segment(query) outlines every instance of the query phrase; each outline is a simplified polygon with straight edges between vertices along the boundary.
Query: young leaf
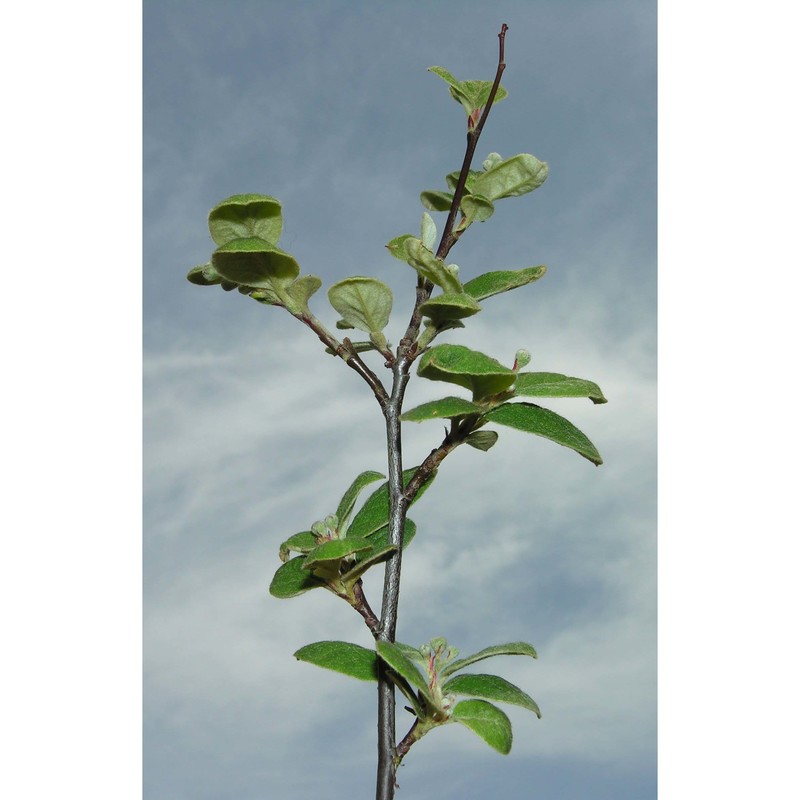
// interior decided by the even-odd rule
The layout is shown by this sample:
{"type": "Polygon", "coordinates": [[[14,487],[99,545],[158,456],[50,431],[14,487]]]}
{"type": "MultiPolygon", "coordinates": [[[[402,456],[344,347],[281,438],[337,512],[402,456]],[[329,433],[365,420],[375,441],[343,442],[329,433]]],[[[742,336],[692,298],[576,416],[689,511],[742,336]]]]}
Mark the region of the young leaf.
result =
{"type": "Polygon", "coordinates": [[[432,191],[423,191],[420,195],[420,200],[423,206],[429,210],[433,211],[444,212],[449,211],[454,197],[453,192],[432,191]]]}
{"type": "Polygon", "coordinates": [[[429,214],[423,212],[421,226],[421,240],[423,244],[428,250],[433,251],[436,245],[437,232],[435,223],[429,214]]]}
{"type": "Polygon", "coordinates": [[[472,390],[475,401],[508,390],[514,381],[517,374],[490,357],[461,345],[442,344],[432,348],[425,353],[420,360],[417,372],[420,376],[433,380],[450,382],[472,390]]]}
{"type": "Polygon", "coordinates": [[[317,537],[310,531],[305,531],[293,535],[286,540],[280,545],[279,556],[282,562],[287,562],[289,555],[292,551],[305,555],[317,546],[317,537]]]}
{"type": "Polygon", "coordinates": [[[500,164],[503,160],[502,156],[495,152],[491,152],[484,161],[482,166],[485,172],[500,164]]]}
{"type": "Polygon", "coordinates": [[[488,451],[497,442],[498,436],[497,432],[488,430],[479,430],[471,433],[465,438],[465,443],[475,448],[484,451],[488,451]]]}
{"type": "Polygon", "coordinates": [[[407,257],[405,245],[407,240],[415,238],[412,234],[403,234],[389,241],[386,246],[392,256],[406,263],[407,257]]]}
{"type": "Polygon", "coordinates": [[[455,677],[446,682],[441,688],[443,693],[452,693],[519,705],[532,711],[541,719],[541,713],[537,704],[530,696],[513,684],[498,676],[482,674],[463,674],[455,677]]]}
{"type": "Polygon", "coordinates": [[[380,548],[374,547],[365,553],[363,551],[360,555],[364,556],[363,560],[357,561],[351,569],[341,576],[341,582],[347,586],[351,586],[370,568],[376,564],[385,561],[391,554],[397,550],[396,546],[388,545],[380,548]]]}
{"type": "Polygon", "coordinates": [[[392,292],[386,284],[374,278],[357,276],[345,279],[331,286],[328,293],[330,303],[346,322],[358,329],[369,333],[381,331],[388,323],[392,307],[392,292]]]}
{"type": "Polygon", "coordinates": [[[307,554],[302,565],[305,570],[312,570],[321,566],[329,566],[331,562],[337,562],[349,555],[361,550],[368,550],[372,547],[371,543],[357,538],[352,538],[333,540],[322,543],[307,554]]]}
{"type": "Polygon", "coordinates": [[[341,641],[321,641],[302,647],[294,653],[294,658],[365,681],[378,681],[376,652],[354,644],[341,641]]]}
{"type": "Polygon", "coordinates": [[[604,461],[593,444],[580,430],[567,420],[554,412],[536,405],[524,403],[506,403],[484,414],[486,420],[544,437],[575,451],[599,467],[604,461]]]}
{"type": "Polygon", "coordinates": [[[299,313],[308,312],[308,301],[313,294],[321,287],[322,283],[320,278],[314,275],[305,275],[298,278],[286,288],[286,293],[291,301],[287,306],[293,306],[288,310],[292,313],[299,313]]]}
{"type": "Polygon", "coordinates": [[[467,282],[464,286],[464,291],[477,301],[517,288],[539,279],[546,273],[546,266],[540,265],[516,271],[495,271],[483,274],[467,282]]]}
{"type": "Polygon", "coordinates": [[[518,196],[528,193],[542,185],[548,176],[548,165],[529,154],[520,154],[496,164],[488,170],[482,173],[475,179],[471,193],[482,195],[491,201],[507,197],[518,196]]]}
{"type": "Polygon", "coordinates": [[[299,274],[300,266],[293,257],[276,246],[260,238],[235,239],[223,245],[212,254],[212,264],[222,278],[243,285],[274,290],[279,286],[288,286],[299,274]]]}
{"type": "Polygon", "coordinates": [[[339,534],[343,539],[346,534],[347,528],[347,524],[355,504],[356,499],[364,487],[376,481],[386,477],[382,474],[375,471],[364,471],[358,475],[343,496],[337,508],[336,515],[339,522],[339,534]]]}
{"type": "Polygon", "coordinates": [[[500,655],[525,655],[534,658],[538,657],[535,650],[532,645],[524,642],[514,642],[510,643],[492,646],[484,649],[473,655],[452,662],[441,670],[441,678],[446,677],[478,661],[488,658],[500,655]]]}
{"type": "Polygon", "coordinates": [[[208,223],[211,236],[214,242],[220,246],[237,239],[257,237],[271,243],[276,244],[280,236],[282,228],[282,215],[280,202],[274,197],[257,194],[244,194],[231,196],[214,207],[209,214],[208,223]]]}
{"type": "Polygon", "coordinates": [[[464,196],[461,202],[461,208],[466,217],[466,223],[470,224],[475,221],[483,222],[490,218],[494,212],[494,205],[489,199],[479,194],[469,194],[464,196]]]}
{"type": "Polygon", "coordinates": [[[567,376],[562,374],[545,372],[537,372],[533,373],[518,373],[514,389],[515,395],[524,396],[547,397],[574,397],[589,398],[594,404],[602,404],[607,402],[598,385],[590,381],[567,376]]]}
{"type": "Polygon", "coordinates": [[[512,732],[510,720],[499,708],[482,700],[467,700],[459,703],[453,708],[451,719],[464,725],[469,728],[500,753],[506,754],[510,752],[512,744],[512,732]]]}
{"type": "Polygon", "coordinates": [[[418,273],[440,287],[447,293],[460,293],[464,291],[462,285],[456,274],[448,269],[443,260],[436,258],[434,254],[424,246],[421,240],[412,237],[405,241],[407,261],[418,273]]]}
{"type": "Polygon", "coordinates": [[[436,705],[425,678],[417,667],[396,644],[385,641],[377,641],[376,646],[377,652],[381,659],[387,663],[391,668],[422,693],[432,706],[436,705]]]}
{"type": "Polygon", "coordinates": [[[431,419],[450,419],[471,414],[479,414],[483,412],[481,406],[459,397],[449,396],[441,399],[422,404],[402,414],[400,420],[408,422],[419,422],[431,419]]]}
{"type": "MultiPolygon", "coordinates": [[[[473,80],[463,81],[456,80],[449,71],[441,67],[435,66],[428,69],[449,83],[451,96],[462,105],[469,119],[475,110],[481,108],[487,103],[493,85],[493,81],[477,81],[473,80]]],[[[498,86],[494,101],[496,103],[507,97],[507,92],[504,87],[498,86]]]]}
{"type": "Polygon", "coordinates": [[[445,293],[432,298],[421,305],[419,311],[426,317],[430,319],[437,328],[448,321],[466,318],[475,314],[481,310],[480,306],[472,297],[463,293],[453,294],[445,293]]]}
{"type": "Polygon", "coordinates": [[[293,597],[315,588],[324,587],[325,583],[314,576],[302,566],[306,556],[300,555],[286,562],[276,571],[269,588],[270,594],[278,598],[284,599],[293,597]]]}
{"type": "MultiPolygon", "coordinates": [[[[387,525],[389,518],[389,502],[388,481],[373,492],[355,516],[348,531],[348,536],[357,536],[363,538],[371,536],[387,525]]],[[[405,488],[419,467],[414,467],[403,471],[402,479],[405,488]]],[[[421,487],[413,502],[417,502],[430,485],[435,477],[435,472],[421,487]]]]}
{"type": "MultiPolygon", "coordinates": [[[[369,536],[367,540],[374,550],[366,552],[359,552],[355,554],[356,563],[364,559],[372,558],[375,552],[385,549],[389,544],[389,527],[388,524],[369,536]]],[[[417,528],[414,522],[406,517],[403,536],[403,550],[405,550],[416,535],[417,528]]]]}
{"type": "Polygon", "coordinates": [[[210,262],[204,265],[197,266],[190,270],[186,278],[191,282],[197,285],[207,286],[219,284],[222,279],[213,267],[210,262]]]}

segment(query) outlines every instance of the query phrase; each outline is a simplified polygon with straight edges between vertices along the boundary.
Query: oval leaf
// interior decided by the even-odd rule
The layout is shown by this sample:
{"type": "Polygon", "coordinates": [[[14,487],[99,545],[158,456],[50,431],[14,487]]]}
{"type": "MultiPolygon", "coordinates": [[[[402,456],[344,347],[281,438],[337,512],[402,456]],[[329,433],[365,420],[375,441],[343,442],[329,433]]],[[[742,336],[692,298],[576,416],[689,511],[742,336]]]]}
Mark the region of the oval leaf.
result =
{"type": "Polygon", "coordinates": [[[411,237],[405,241],[407,261],[418,273],[440,287],[447,293],[463,293],[463,286],[454,271],[448,269],[443,260],[436,258],[434,254],[424,246],[421,240],[411,237]]]}
{"type": "Polygon", "coordinates": [[[278,598],[284,599],[293,597],[315,588],[324,587],[325,583],[314,576],[302,566],[305,556],[301,555],[293,558],[284,564],[276,571],[269,588],[270,594],[278,598]]]}
{"type": "Polygon", "coordinates": [[[384,661],[396,672],[412,685],[419,690],[432,706],[436,705],[425,678],[417,667],[405,654],[402,649],[393,643],[385,641],[378,641],[375,646],[379,656],[384,661]]]}
{"type": "Polygon", "coordinates": [[[503,711],[491,704],[482,700],[468,700],[460,702],[453,708],[451,719],[464,725],[469,728],[500,753],[506,754],[510,752],[512,744],[512,731],[510,721],[503,711]]]}
{"type": "Polygon", "coordinates": [[[287,286],[299,275],[300,266],[292,256],[261,238],[248,238],[230,241],[219,248],[212,254],[212,263],[219,275],[230,281],[258,288],[274,289],[278,286],[287,286]]]}
{"type": "Polygon", "coordinates": [[[407,256],[405,246],[405,242],[409,239],[416,238],[409,234],[403,234],[389,241],[386,246],[392,256],[404,262],[407,260],[407,256]]]}
{"type": "Polygon", "coordinates": [[[347,323],[358,329],[369,333],[381,331],[388,323],[392,307],[392,292],[386,284],[374,278],[357,276],[348,278],[333,285],[328,292],[328,297],[331,304],[347,323]]]}
{"type": "Polygon", "coordinates": [[[548,165],[529,154],[519,154],[495,165],[478,176],[473,183],[472,192],[483,196],[491,201],[507,197],[518,196],[531,192],[543,184],[548,175],[548,165]]]}
{"type": "Polygon", "coordinates": [[[317,276],[313,275],[305,275],[298,278],[286,288],[286,294],[289,300],[287,307],[291,313],[296,313],[308,312],[308,301],[313,294],[321,287],[322,283],[321,279],[317,276]]]}
{"type": "Polygon", "coordinates": [[[432,211],[445,212],[450,210],[454,196],[452,192],[432,191],[423,191],[420,195],[420,201],[425,208],[432,211]]]}
{"type": "Polygon", "coordinates": [[[599,467],[603,462],[602,457],[589,439],[573,424],[556,413],[537,405],[526,403],[505,403],[484,415],[486,420],[511,427],[519,430],[541,436],[571,449],[578,453],[599,467]]]}
{"type": "Polygon", "coordinates": [[[361,550],[368,550],[372,548],[369,542],[355,538],[333,540],[322,543],[316,547],[306,555],[302,565],[304,570],[312,570],[319,566],[330,566],[331,562],[338,562],[347,556],[361,550]]]}
{"type": "Polygon", "coordinates": [[[282,228],[282,215],[280,202],[274,197],[257,194],[233,195],[219,204],[209,213],[208,223],[211,236],[218,247],[236,239],[256,237],[275,244],[279,239],[282,228]]]}
{"type": "Polygon", "coordinates": [[[467,282],[464,286],[464,291],[477,301],[480,301],[494,295],[520,287],[539,279],[546,273],[546,268],[543,264],[515,271],[495,271],[483,274],[467,282]]]}
{"type": "Polygon", "coordinates": [[[480,305],[469,295],[462,293],[455,294],[447,293],[437,296],[421,304],[419,309],[423,316],[430,318],[433,324],[438,327],[449,321],[462,319],[473,315],[481,310],[480,305]]]}
{"type": "Polygon", "coordinates": [[[538,658],[537,654],[532,645],[524,642],[512,642],[488,647],[471,656],[454,661],[441,670],[441,676],[444,677],[453,674],[471,664],[484,659],[501,655],[525,655],[534,658],[538,658]]]}
{"type": "Polygon", "coordinates": [[[541,713],[537,704],[530,696],[513,684],[498,676],[482,674],[467,674],[457,676],[446,682],[442,687],[442,692],[469,696],[519,705],[530,710],[541,719],[541,713]]]}
{"type": "MultiPolygon", "coordinates": [[[[372,559],[377,551],[382,551],[389,547],[389,526],[386,525],[370,536],[367,540],[373,549],[369,551],[360,551],[355,554],[355,559],[358,564],[363,560],[372,559]]],[[[417,529],[415,523],[406,517],[404,528],[403,539],[403,550],[405,550],[415,536],[417,529]]]]}
{"type": "Polygon", "coordinates": [[[500,393],[508,389],[514,382],[517,373],[484,354],[460,345],[443,344],[432,348],[426,352],[420,360],[417,372],[420,376],[433,380],[450,382],[471,390],[476,400],[500,393]]]}
{"type": "Polygon", "coordinates": [[[471,194],[464,196],[461,202],[461,208],[466,217],[467,225],[475,221],[482,222],[490,218],[494,212],[494,206],[490,200],[478,194],[471,194]]]}
{"type": "Polygon", "coordinates": [[[497,432],[493,431],[479,430],[472,433],[466,437],[465,442],[475,448],[484,451],[488,451],[497,442],[498,436],[497,432]]]}
{"type": "Polygon", "coordinates": [[[471,414],[481,413],[481,406],[459,397],[449,396],[444,398],[425,403],[410,410],[401,415],[401,421],[412,422],[419,422],[431,419],[450,419],[471,414]]]}
{"type": "Polygon", "coordinates": [[[347,524],[355,504],[356,499],[364,487],[376,481],[386,477],[382,474],[375,471],[364,471],[357,476],[352,483],[343,496],[337,508],[336,514],[339,524],[339,530],[340,536],[344,537],[347,529],[347,524]]]}
{"type": "Polygon", "coordinates": [[[341,641],[322,641],[304,646],[294,653],[294,658],[365,681],[378,681],[376,652],[354,644],[341,641]]]}
{"type": "Polygon", "coordinates": [[[587,380],[567,376],[562,374],[545,372],[537,372],[533,373],[518,373],[514,389],[515,395],[526,396],[551,397],[574,397],[589,398],[594,404],[602,404],[608,402],[597,384],[587,380]]]}

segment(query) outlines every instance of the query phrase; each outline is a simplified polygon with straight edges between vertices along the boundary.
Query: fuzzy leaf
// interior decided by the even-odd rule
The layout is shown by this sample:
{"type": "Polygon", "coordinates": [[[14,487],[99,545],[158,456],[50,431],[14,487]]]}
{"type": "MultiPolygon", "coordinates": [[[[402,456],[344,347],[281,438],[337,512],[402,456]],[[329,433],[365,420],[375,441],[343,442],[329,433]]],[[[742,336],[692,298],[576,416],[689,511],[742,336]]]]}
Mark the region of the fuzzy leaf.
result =
{"type": "Polygon", "coordinates": [[[431,419],[450,419],[471,414],[478,414],[482,412],[481,406],[459,397],[450,396],[425,403],[410,410],[401,415],[401,421],[410,422],[419,422],[431,419]]]}
{"type": "Polygon", "coordinates": [[[526,432],[541,436],[571,449],[583,456],[599,467],[603,462],[601,456],[590,440],[576,427],[570,422],[556,413],[537,405],[526,403],[506,403],[486,413],[485,417],[487,421],[498,423],[526,432]]]}
{"type": "Polygon", "coordinates": [[[236,283],[254,287],[272,289],[290,284],[299,274],[300,266],[293,257],[274,245],[260,238],[248,238],[230,241],[218,248],[212,255],[212,263],[218,274],[223,278],[236,283]]]}
{"type": "Polygon", "coordinates": [[[450,210],[454,196],[452,192],[432,191],[423,191],[420,195],[420,200],[423,206],[429,210],[440,212],[446,212],[450,210]]]}
{"type": "Polygon", "coordinates": [[[433,251],[435,247],[437,233],[436,226],[431,216],[423,211],[421,226],[421,240],[424,246],[429,250],[433,251]]]}
{"type": "Polygon", "coordinates": [[[464,286],[464,291],[476,300],[480,301],[489,297],[523,286],[540,278],[546,273],[546,266],[541,265],[514,271],[496,271],[485,273],[467,282],[464,286]]]}
{"type": "Polygon", "coordinates": [[[328,292],[328,297],[331,304],[346,322],[367,333],[381,331],[388,323],[392,307],[392,292],[386,284],[374,278],[357,276],[348,278],[331,286],[328,292]]]}
{"type": "Polygon", "coordinates": [[[432,348],[425,353],[420,360],[417,372],[420,376],[433,380],[450,382],[471,390],[476,400],[500,393],[508,389],[514,382],[516,373],[484,354],[461,345],[442,344],[432,348]]]}
{"type": "Polygon", "coordinates": [[[186,278],[195,285],[199,285],[206,286],[219,284],[222,279],[216,271],[210,262],[204,265],[197,266],[190,270],[186,278]]]}
{"type": "MultiPolygon", "coordinates": [[[[477,109],[482,107],[487,103],[494,81],[479,81],[475,80],[459,81],[448,71],[441,67],[435,66],[428,69],[449,83],[451,96],[462,105],[468,117],[477,109]]],[[[507,97],[507,92],[504,87],[498,86],[494,101],[496,103],[507,97]]]]}
{"type": "Polygon", "coordinates": [[[322,283],[321,279],[314,275],[306,275],[297,278],[294,282],[287,287],[286,292],[291,301],[290,305],[294,306],[288,310],[293,313],[308,312],[308,301],[313,294],[321,287],[322,283]]]}
{"type": "Polygon", "coordinates": [[[413,686],[418,689],[431,704],[435,706],[435,702],[431,695],[426,679],[417,667],[396,644],[385,641],[378,641],[375,646],[379,656],[384,661],[396,672],[413,686]]]}
{"type": "Polygon", "coordinates": [[[314,576],[302,566],[305,556],[300,555],[283,564],[276,572],[269,587],[269,593],[275,597],[283,599],[293,597],[315,588],[324,587],[325,583],[314,576]]]}
{"type": "Polygon", "coordinates": [[[405,246],[405,242],[410,239],[416,238],[411,234],[403,234],[389,241],[386,246],[392,256],[404,262],[407,260],[407,256],[405,246]]]}
{"type": "Polygon", "coordinates": [[[320,641],[303,647],[294,653],[294,658],[365,681],[377,681],[377,656],[375,652],[355,644],[341,641],[320,641]]]}
{"type": "Polygon", "coordinates": [[[460,670],[478,661],[488,658],[501,655],[525,655],[534,658],[538,657],[535,650],[532,645],[524,642],[514,642],[510,643],[492,646],[485,648],[477,653],[472,655],[452,662],[443,669],[440,674],[442,678],[451,675],[460,670]]]}
{"type": "Polygon", "coordinates": [[[451,719],[468,727],[488,744],[502,754],[509,754],[512,744],[512,732],[510,720],[499,708],[482,700],[468,700],[460,702],[453,708],[451,719]]]}
{"type": "Polygon", "coordinates": [[[469,696],[519,705],[532,711],[541,719],[541,713],[537,704],[530,696],[513,684],[498,676],[482,674],[465,674],[454,677],[442,686],[442,692],[469,696]]]}
{"type": "Polygon", "coordinates": [[[420,305],[420,311],[424,316],[430,319],[437,328],[448,321],[466,318],[475,314],[481,310],[480,305],[471,297],[464,293],[453,294],[445,293],[434,297],[420,305]]]}
{"type": "Polygon", "coordinates": [[[547,397],[572,397],[589,398],[594,404],[602,404],[608,402],[597,384],[587,380],[567,376],[562,374],[545,372],[533,372],[529,373],[518,373],[514,389],[515,395],[524,396],[547,397]]]}
{"type": "Polygon", "coordinates": [[[293,535],[282,543],[279,550],[279,556],[282,562],[287,562],[290,552],[296,552],[305,555],[317,546],[317,537],[310,531],[305,531],[293,535]]]}
{"type": "Polygon", "coordinates": [[[529,154],[520,154],[497,164],[477,177],[473,185],[472,193],[479,194],[491,201],[507,197],[518,196],[528,193],[542,185],[548,176],[548,165],[529,154]]]}
{"type": "Polygon", "coordinates": [[[305,570],[313,570],[319,567],[331,566],[331,562],[338,562],[347,556],[361,550],[369,550],[372,546],[370,542],[355,537],[351,537],[346,539],[332,540],[320,544],[307,554],[302,565],[305,570]]]}
{"type": "Polygon", "coordinates": [[[496,431],[480,430],[471,433],[465,438],[465,443],[477,449],[484,451],[488,451],[496,443],[499,437],[496,431]]]}
{"type": "Polygon", "coordinates": [[[347,524],[358,496],[364,487],[375,481],[385,478],[384,474],[374,471],[364,471],[357,476],[352,483],[343,496],[337,508],[336,514],[339,524],[339,533],[342,538],[346,535],[347,524]]]}
{"type": "Polygon", "coordinates": [[[214,207],[209,214],[208,223],[211,236],[214,242],[220,246],[237,239],[256,237],[276,245],[282,230],[282,215],[280,202],[274,197],[257,194],[244,194],[231,196],[214,207]]]}
{"type": "MultiPolygon", "coordinates": [[[[359,552],[355,554],[356,562],[372,558],[375,552],[390,547],[389,542],[389,526],[385,525],[366,539],[373,549],[369,551],[359,552]]],[[[404,527],[403,538],[403,550],[405,550],[414,538],[417,531],[416,524],[411,520],[406,518],[404,527]]]]}
{"type": "Polygon", "coordinates": [[[464,196],[461,202],[461,208],[466,217],[466,223],[470,224],[475,221],[479,222],[483,222],[490,218],[494,212],[494,205],[489,199],[479,194],[469,194],[464,196]]]}
{"type": "Polygon", "coordinates": [[[463,293],[463,286],[455,273],[449,269],[443,260],[436,258],[434,254],[424,246],[421,240],[412,237],[405,241],[407,261],[418,273],[440,287],[447,293],[463,293]]]}

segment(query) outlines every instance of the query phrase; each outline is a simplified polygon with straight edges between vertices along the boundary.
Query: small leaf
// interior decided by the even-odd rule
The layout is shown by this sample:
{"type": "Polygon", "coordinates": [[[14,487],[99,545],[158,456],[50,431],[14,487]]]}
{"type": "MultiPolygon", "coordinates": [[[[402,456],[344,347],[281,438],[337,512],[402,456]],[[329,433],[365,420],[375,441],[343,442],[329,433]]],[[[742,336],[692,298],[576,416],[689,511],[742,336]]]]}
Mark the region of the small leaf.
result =
{"type": "Polygon", "coordinates": [[[429,210],[440,212],[446,212],[450,210],[454,196],[452,192],[432,191],[423,191],[420,195],[420,200],[423,206],[429,210]]]}
{"type": "Polygon", "coordinates": [[[404,262],[407,260],[407,256],[405,246],[405,242],[409,239],[416,238],[409,234],[403,234],[389,241],[386,246],[392,256],[404,262]]]}
{"type": "Polygon", "coordinates": [[[421,240],[411,237],[405,243],[408,263],[421,275],[440,287],[447,293],[463,293],[463,287],[458,277],[449,270],[442,259],[436,258],[434,254],[424,246],[421,240]]]}
{"type": "Polygon", "coordinates": [[[376,564],[385,561],[391,554],[397,550],[396,546],[390,545],[380,548],[374,548],[369,551],[364,559],[356,562],[352,569],[341,575],[341,582],[347,586],[351,587],[367,570],[376,564]]]}
{"type": "Polygon", "coordinates": [[[482,407],[463,398],[449,396],[444,398],[425,403],[410,410],[401,415],[400,420],[407,422],[419,422],[431,419],[450,419],[471,414],[482,414],[482,407]]]}
{"type": "Polygon", "coordinates": [[[271,243],[276,244],[280,236],[282,228],[282,215],[280,202],[274,197],[256,194],[233,195],[219,204],[209,213],[208,223],[211,236],[215,243],[220,246],[237,239],[257,237],[271,243]]]}
{"type": "Polygon", "coordinates": [[[567,376],[562,374],[543,372],[534,373],[518,373],[514,389],[515,394],[521,396],[550,397],[572,397],[589,398],[594,404],[602,404],[608,402],[597,384],[587,380],[567,376]]]}
{"type": "Polygon", "coordinates": [[[324,587],[325,583],[314,576],[307,570],[303,569],[302,565],[305,557],[301,555],[293,558],[284,564],[276,571],[269,588],[270,595],[283,599],[293,597],[315,588],[324,587]]]}
{"type": "Polygon", "coordinates": [[[375,646],[379,656],[384,661],[396,672],[413,686],[419,690],[432,706],[436,705],[425,678],[415,664],[408,658],[400,647],[393,643],[385,641],[378,641],[375,646]]]}
{"type": "Polygon", "coordinates": [[[392,307],[392,292],[386,284],[374,278],[357,276],[348,278],[331,286],[328,292],[328,297],[331,304],[346,322],[365,332],[380,332],[388,323],[392,307]]]}
{"type": "Polygon", "coordinates": [[[538,657],[536,652],[532,645],[524,642],[513,642],[487,647],[473,655],[452,662],[443,669],[440,674],[442,678],[452,674],[478,661],[492,657],[502,655],[525,655],[534,658],[538,657]]]}
{"type": "Polygon", "coordinates": [[[443,344],[432,348],[425,353],[420,360],[417,371],[420,376],[433,380],[450,382],[471,390],[476,400],[500,393],[508,389],[514,382],[516,373],[484,354],[460,345],[443,344]]]}
{"type": "Polygon", "coordinates": [[[530,696],[513,684],[498,676],[482,674],[464,674],[455,677],[448,681],[441,687],[443,693],[452,693],[519,705],[532,711],[541,719],[541,713],[537,704],[530,696]]]}
{"type": "Polygon", "coordinates": [[[339,522],[339,534],[343,539],[346,534],[347,528],[347,524],[358,496],[364,487],[378,480],[385,478],[384,474],[374,471],[364,471],[357,476],[344,494],[337,508],[336,515],[339,522]]]}
{"type": "Polygon", "coordinates": [[[445,293],[432,298],[421,305],[419,311],[426,317],[430,319],[437,328],[448,321],[466,318],[478,313],[481,309],[480,305],[469,295],[462,293],[455,294],[445,293]]]}
{"type": "Polygon", "coordinates": [[[316,547],[318,543],[317,538],[311,531],[305,531],[293,535],[282,543],[279,550],[279,556],[282,562],[287,562],[290,552],[296,552],[305,555],[316,547]]]}
{"type": "Polygon", "coordinates": [[[222,279],[213,267],[210,262],[204,265],[197,266],[190,270],[187,275],[187,279],[194,284],[204,286],[215,285],[220,283],[222,279]]]}
{"type": "Polygon", "coordinates": [[[476,300],[480,301],[489,297],[523,286],[540,278],[546,273],[546,267],[542,265],[515,271],[496,271],[485,273],[464,284],[464,291],[476,300]]]}
{"type": "Polygon", "coordinates": [[[499,708],[482,700],[467,700],[459,703],[453,708],[451,719],[464,725],[470,729],[495,749],[503,754],[509,754],[512,744],[512,732],[510,720],[499,708]]]}
{"type": "Polygon", "coordinates": [[[473,185],[473,193],[480,194],[492,201],[507,197],[518,196],[531,192],[543,184],[548,174],[548,165],[529,154],[520,154],[496,164],[477,177],[473,185]]]}
{"type": "Polygon", "coordinates": [[[339,562],[344,558],[360,550],[369,550],[373,546],[368,542],[355,537],[350,537],[346,539],[332,540],[320,544],[307,554],[302,565],[305,570],[313,570],[320,567],[330,567],[332,562],[339,562]]]}
{"type": "Polygon", "coordinates": [[[429,214],[423,212],[421,226],[421,240],[424,246],[429,250],[433,251],[435,247],[437,232],[435,223],[429,214]]]}
{"type": "Polygon", "coordinates": [[[292,307],[288,309],[292,313],[297,313],[308,312],[308,301],[313,294],[321,287],[322,283],[321,279],[314,275],[306,275],[297,278],[294,282],[287,287],[286,293],[292,302],[292,307]]]}
{"type": "MultiPolygon", "coordinates": [[[[472,194],[472,188],[476,178],[481,174],[481,171],[469,169],[465,182],[465,190],[468,194],[472,194]]],[[[454,192],[457,186],[460,175],[460,171],[455,171],[446,175],[446,182],[449,188],[454,192]]]]}
{"type": "Polygon", "coordinates": [[[276,287],[289,285],[299,274],[300,266],[292,256],[261,238],[235,239],[221,246],[212,254],[212,262],[215,269],[223,278],[241,284],[258,288],[276,289],[276,287]]]}
{"type": "Polygon", "coordinates": [[[508,426],[526,432],[541,436],[571,449],[583,456],[599,467],[603,462],[601,456],[590,440],[576,427],[570,422],[556,413],[537,405],[526,403],[505,403],[486,413],[484,418],[488,421],[508,426]]]}
{"type": "Polygon", "coordinates": [[[496,443],[499,438],[497,432],[493,431],[480,430],[473,432],[466,437],[465,443],[477,449],[484,451],[488,451],[496,443]]]}
{"type": "Polygon", "coordinates": [[[479,194],[469,194],[464,196],[461,202],[461,208],[466,217],[467,225],[475,221],[479,222],[483,222],[490,218],[494,212],[494,205],[489,199],[479,194]]]}
{"type": "Polygon", "coordinates": [[[487,157],[484,161],[482,166],[485,171],[489,170],[503,162],[503,158],[498,153],[492,152],[487,157]]]}
{"type": "MultiPolygon", "coordinates": [[[[451,96],[462,105],[469,118],[475,110],[481,108],[487,103],[493,85],[493,81],[479,81],[473,80],[459,81],[448,71],[441,67],[435,66],[428,69],[449,83],[451,96]]],[[[499,102],[507,96],[507,91],[499,85],[493,102],[499,102]]]]}
{"type": "MultiPolygon", "coordinates": [[[[373,549],[369,551],[362,551],[355,554],[356,562],[373,558],[374,554],[378,551],[382,551],[389,547],[394,547],[389,544],[389,526],[385,525],[373,534],[370,535],[367,540],[373,549]]],[[[417,530],[415,523],[406,517],[404,528],[403,537],[403,550],[405,550],[414,538],[417,530]]]]}
{"type": "Polygon", "coordinates": [[[302,647],[294,653],[294,658],[365,681],[378,681],[377,664],[377,656],[375,652],[355,644],[341,641],[321,641],[302,647]]]}

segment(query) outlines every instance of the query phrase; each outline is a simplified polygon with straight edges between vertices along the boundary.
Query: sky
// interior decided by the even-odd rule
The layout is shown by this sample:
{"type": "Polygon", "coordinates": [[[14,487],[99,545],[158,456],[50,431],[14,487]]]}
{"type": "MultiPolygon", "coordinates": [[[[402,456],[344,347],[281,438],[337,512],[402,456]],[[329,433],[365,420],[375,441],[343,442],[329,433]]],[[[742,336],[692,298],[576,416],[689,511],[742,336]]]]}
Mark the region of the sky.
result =
{"type": "MultiPolygon", "coordinates": [[[[345,793],[369,797],[375,782],[374,687],[293,660],[295,649],[318,639],[343,639],[370,646],[369,632],[345,605],[322,591],[283,602],[267,594],[282,540],[332,512],[353,477],[365,468],[385,471],[382,418],[369,389],[293,318],[237,294],[189,285],[184,274],[210,257],[207,211],[230,194],[259,191],[283,202],[282,247],[324,282],[311,307],[331,328],[338,315],[326,305],[324,288],[350,274],[372,275],[391,285],[396,311],[386,335],[396,343],[412,308],[415,273],[385,252],[385,242],[420,225],[419,191],[439,188],[463,158],[464,114],[428,66],[441,65],[460,78],[493,79],[500,25],[507,22],[505,86],[510,96],[492,110],[476,155],[531,153],[550,165],[547,183],[531,194],[502,202],[491,220],[470,229],[449,255],[466,279],[486,271],[546,264],[547,276],[528,287],[491,299],[465,329],[445,336],[510,363],[519,347],[532,352],[531,368],[596,380],[610,402],[567,400],[542,403],[565,415],[592,439],[606,462],[599,468],[554,443],[505,429],[490,453],[461,448],[444,462],[433,488],[411,512],[420,531],[404,560],[398,639],[417,645],[442,634],[465,654],[502,641],[530,640],[539,660],[506,658],[484,663],[534,696],[544,717],[511,706],[514,748],[503,758],[459,725],[435,731],[412,749],[399,773],[400,797],[445,800],[496,793],[509,798],[655,798],[656,780],[656,9],[652,2],[302,2],[148,2],[144,2],[144,787],[146,800],[246,800],[286,796],[299,800],[345,793]]],[[[417,464],[442,437],[436,422],[404,425],[404,463],[417,464]]],[[[440,386],[415,377],[405,407],[443,395],[440,386]]],[[[380,591],[379,569],[365,585],[375,607],[380,591]]]]}

